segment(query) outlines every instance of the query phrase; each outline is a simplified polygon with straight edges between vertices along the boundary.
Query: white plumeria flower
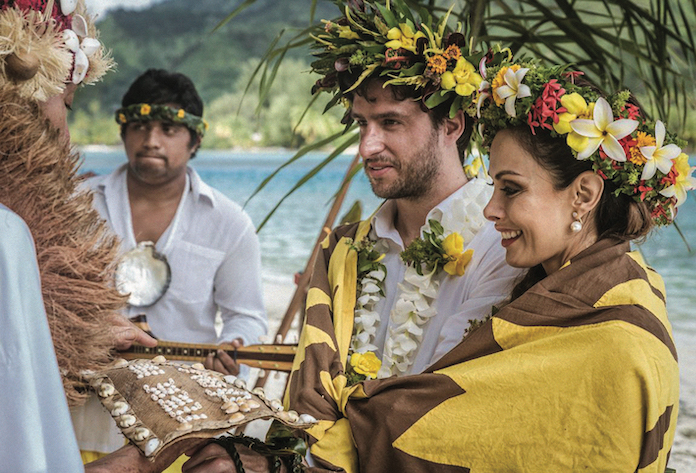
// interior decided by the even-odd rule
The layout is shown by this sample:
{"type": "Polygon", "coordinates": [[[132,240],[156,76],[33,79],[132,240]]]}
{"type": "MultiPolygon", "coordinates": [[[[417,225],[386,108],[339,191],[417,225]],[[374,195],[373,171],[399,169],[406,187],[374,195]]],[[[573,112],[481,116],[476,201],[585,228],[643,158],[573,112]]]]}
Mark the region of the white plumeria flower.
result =
{"type": "Polygon", "coordinates": [[[618,162],[625,162],[627,158],[624,150],[618,141],[630,134],[637,128],[639,121],[628,119],[614,120],[613,113],[610,104],[602,97],[595,103],[592,120],[584,119],[576,119],[570,122],[571,128],[580,135],[588,138],[585,148],[578,152],[577,160],[584,160],[596,152],[600,146],[607,156],[618,162]]]}
{"type": "Polygon", "coordinates": [[[658,169],[664,174],[668,174],[673,165],[672,160],[676,158],[681,153],[681,149],[676,144],[670,144],[666,146],[662,146],[665,138],[666,130],[662,121],[658,120],[655,126],[655,135],[656,145],[640,147],[640,151],[647,160],[640,179],[646,180],[653,177],[658,169]]]}
{"type": "Polygon", "coordinates": [[[505,100],[505,109],[507,114],[512,117],[516,117],[515,103],[516,99],[531,96],[531,91],[529,87],[521,82],[530,68],[520,68],[516,71],[513,71],[512,68],[508,68],[504,75],[505,85],[498,87],[495,91],[495,93],[501,100],[505,100]]]}

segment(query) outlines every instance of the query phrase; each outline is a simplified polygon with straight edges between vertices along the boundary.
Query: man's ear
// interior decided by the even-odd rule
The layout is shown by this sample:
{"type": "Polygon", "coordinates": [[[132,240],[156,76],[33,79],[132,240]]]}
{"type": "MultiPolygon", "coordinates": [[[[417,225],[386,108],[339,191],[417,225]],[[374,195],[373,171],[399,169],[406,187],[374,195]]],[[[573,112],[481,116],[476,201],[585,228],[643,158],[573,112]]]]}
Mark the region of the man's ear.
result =
{"type": "Polygon", "coordinates": [[[459,109],[456,113],[454,117],[445,119],[443,124],[445,133],[445,137],[453,142],[456,143],[460,136],[464,133],[466,125],[466,121],[463,110],[459,109]]]}
{"type": "Polygon", "coordinates": [[[585,171],[576,178],[571,185],[574,195],[574,201],[573,206],[579,217],[582,218],[591,211],[598,205],[603,193],[604,187],[604,180],[597,174],[593,171],[585,171]]]}

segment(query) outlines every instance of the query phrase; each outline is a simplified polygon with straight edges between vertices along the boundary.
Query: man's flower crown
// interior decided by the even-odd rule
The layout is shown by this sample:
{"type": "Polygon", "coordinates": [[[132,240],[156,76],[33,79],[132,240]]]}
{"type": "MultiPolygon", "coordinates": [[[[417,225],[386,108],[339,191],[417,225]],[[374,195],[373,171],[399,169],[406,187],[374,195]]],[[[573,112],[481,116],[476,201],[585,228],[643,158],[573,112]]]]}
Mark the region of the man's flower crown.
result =
{"type": "Polygon", "coordinates": [[[616,194],[623,193],[649,205],[655,225],[666,225],[672,222],[678,206],[686,200],[686,191],[696,188],[696,178],[691,176],[694,169],[689,167],[688,157],[681,149],[686,143],[666,131],[663,122],[646,120],[638,106],[630,102],[630,93],[626,91],[605,97],[590,86],[576,84],[580,72],[570,70],[568,66],[542,67],[526,61],[508,62],[487,68],[482,60],[480,72],[483,78],[477,95],[476,114],[484,146],[489,145],[496,132],[504,128],[527,125],[533,134],[545,129],[553,136],[565,137],[567,143],[578,160],[591,160],[596,173],[617,186],[616,194]]]}
{"type": "Polygon", "coordinates": [[[116,122],[121,125],[131,122],[162,121],[175,123],[184,125],[188,128],[193,131],[202,139],[208,127],[208,123],[201,117],[187,112],[182,108],[175,108],[164,105],[139,103],[118,109],[115,113],[116,122]]]}
{"type": "Polygon", "coordinates": [[[458,110],[473,107],[473,98],[482,80],[475,67],[483,55],[464,56],[468,46],[468,39],[461,31],[461,25],[453,32],[447,24],[450,11],[437,21],[426,11],[420,12],[420,18],[409,10],[403,0],[390,0],[384,5],[374,1],[348,0],[341,18],[331,21],[323,20],[324,28],[311,35],[314,40],[314,45],[319,51],[313,54],[318,58],[311,64],[312,71],[322,75],[311,90],[313,94],[319,91],[329,91],[335,94],[327,109],[339,102],[345,94],[355,89],[368,77],[381,77],[386,81],[386,85],[409,86],[421,92],[421,97],[427,107],[432,108],[449,100],[451,116],[458,110]]]}

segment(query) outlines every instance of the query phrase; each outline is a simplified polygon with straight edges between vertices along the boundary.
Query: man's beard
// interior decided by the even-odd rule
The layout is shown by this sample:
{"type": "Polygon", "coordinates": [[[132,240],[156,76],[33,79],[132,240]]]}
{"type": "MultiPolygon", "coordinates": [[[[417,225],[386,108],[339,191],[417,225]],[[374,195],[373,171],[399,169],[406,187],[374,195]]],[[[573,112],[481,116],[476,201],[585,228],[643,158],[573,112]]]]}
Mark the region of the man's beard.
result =
{"type": "Polygon", "coordinates": [[[370,183],[374,194],[381,198],[388,199],[417,199],[430,192],[440,169],[440,158],[436,155],[437,145],[437,137],[434,130],[429,141],[411,154],[418,157],[408,161],[397,162],[389,161],[398,173],[397,179],[388,186],[381,186],[376,182],[370,179],[370,183]]]}

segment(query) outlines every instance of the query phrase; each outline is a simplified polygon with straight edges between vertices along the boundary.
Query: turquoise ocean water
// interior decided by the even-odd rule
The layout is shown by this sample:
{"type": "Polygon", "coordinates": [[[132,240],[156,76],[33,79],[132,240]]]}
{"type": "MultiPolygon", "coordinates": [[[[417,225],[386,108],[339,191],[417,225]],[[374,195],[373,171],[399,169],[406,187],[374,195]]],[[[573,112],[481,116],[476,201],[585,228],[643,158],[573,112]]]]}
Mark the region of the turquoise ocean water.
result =
{"type": "MultiPolygon", "coordinates": [[[[275,214],[259,232],[262,254],[264,280],[285,284],[292,283],[294,273],[303,269],[325,220],[332,198],[344,176],[352,157],[347,155],[338,158],[310,180],[298,191],[286,199],[275,214]]],[[[203,150],[191,163],[205,181],[241,205],[246,204],[245,209],[257,225],[302,176],[323,160],[326,154],[316,153],[304,157],[282,171],[258,194],[246,202],[259,184],[294,153],[289,151],[264,152],[209,151],[203,150]]],[[[666,282],[670,318],[679,330],[696,334],[696,195],[690,195],[689,200],[679,208],[677,222],[693,252],[688,252],[686,245],[674,227],[655,231],[641,247],[644,257],[662,276],[666,282]]],[[[122,150],[82,150],[83,160],[82,171],[100,174],[108,173],[126,161],[122,150]]],[[[351,185],[340,215],[344,214],[357,199],[363,203],[363,216],[369,215],[381,202],[372,193],[368,182],[363,174],[358,174],[351,185]]]]}

